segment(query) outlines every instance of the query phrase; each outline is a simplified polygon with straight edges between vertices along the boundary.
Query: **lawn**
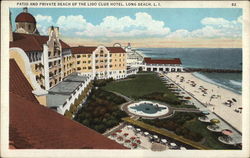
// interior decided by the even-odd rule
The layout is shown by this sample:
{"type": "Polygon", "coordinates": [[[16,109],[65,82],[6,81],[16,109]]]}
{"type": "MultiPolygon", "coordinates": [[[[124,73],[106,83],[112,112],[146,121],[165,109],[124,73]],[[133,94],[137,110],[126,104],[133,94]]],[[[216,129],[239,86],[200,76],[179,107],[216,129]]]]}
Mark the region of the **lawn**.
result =
{"type": "Polygon", "coordinates": [[[169,91],[162,82],[158,76],[154,73],[140,73],[134,76],[134,78],[130,78],[123,80],[115,81],[108,84],[103,88],[106,90],[111,91],[115,91],[122,94],[132,98],[149,94],[156,92],[169,92],[169,91]]]}
{"type": "Polygon", "coordinates": [[[101,88],[107,91],[114,91],[134,99],[135,100],[142,99],[163,102],[169,104],[174,107],[184,108],[195,108],[195,106],[191,105],[186,105],[182,102],[167,88],[159,77],[154,73],[145,72],[143,73],[139,73],[133,76],[123,80],[113,81],[106,84],[101,88]]]}

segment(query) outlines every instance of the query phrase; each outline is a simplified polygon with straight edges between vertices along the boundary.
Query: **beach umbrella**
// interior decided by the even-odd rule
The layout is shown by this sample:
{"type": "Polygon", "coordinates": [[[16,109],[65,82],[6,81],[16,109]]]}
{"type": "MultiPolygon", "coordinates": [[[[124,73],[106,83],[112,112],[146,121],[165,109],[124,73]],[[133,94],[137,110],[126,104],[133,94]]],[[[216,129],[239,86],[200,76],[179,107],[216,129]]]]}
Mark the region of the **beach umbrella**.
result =
{"type": "Polygon", "coordinates": [[[153,135],[153,136],[156,140],[158,137],[157,135],[153,135]]]}
{"type": "Polygon", "coordinates": [[[210,122],[214,124],[220,123],[220,120],[213,118],[215,119],[211,119],[210,122]]]}
{"type": "Polygon", "coordinates": [[[136,131],[140,132],[142,130],[139,128],[137,128],[136,131]]]}
{"type": "Polygon", "coordinates": [[[144,132],[145,137],[146,136],[150,134],[148,132],[144,132]]]}
{"type": "Polygon", "coordinates": [[[189,99],[188,100],[192,98],[190,97],[185,97],[185,99],[189,99]]]}
{"type": "Polygon", "coordinates": [[[238,101],[234,98],[231,99],[235,102],[236,102],[238,101]]]}
{"type": "Polygon", "coordinates": [[[115,132],[121,133],[122,131],[123,130],[118,130],[115,132]]]}
{"type": "Polygon", "coordinates": [[[112,133],[111,136],[114,137],[118,135],[116,133],[112,133]]]}
{"type": "Polygon", "coordinates": [[[133,128],[133,126],[129,125],[126,127],[129,129],[133,128]]]}
{"type": "Polygon", "coordinates": [[[131,139],[132,140],[136,139],[137,138],[133,136],[129,138],[131,139]]]}
{"type": "Polygon", "coordinates": [[[137,144],[136,143],[132,143],[132,147],[136,148],[137,146],[137,144]]]}
{"type": "Polygon", "coordinates": [[[228,136],[232,134],[234,132],[230,131],[232,130],[226,129],[222,131],[223,134],[228,136]]]}
{"type": "Polygon", "coordinates": [[[167,140],[165,139],[161,139],[161,142],[166,143],[167,143],[167,140]]]}
{"type": "Polygon", "coordinates": [[[207,111],[202,111],[202,114],[207,115],[211,114],[207,111]]]}
{"type": "Polygon", "coordinates": [[[128,143],[132,142],[130,141],[132,140],[128,140],[128,139],[123,142],[128,143]]]}
{"type": "Polygon", "coordinates": [[[140,144],[141,144],[141,141],[140,140],[136,140],[137,143],[140,144]]]}
{"type": "Polygon", "coordinates": [[[180,147],[180,150],[188,150],[184,147],[180,147]]]}
{"type": "Polygon", "coordinates": [[[170,143],[170,145],[174,147],[177,146],[175,143],[170,143]]]}
{"type": "Polygon", "coordinates": [[[127,136],[128,136],[128,133],[125,133],[122,135],[127,136]]]}

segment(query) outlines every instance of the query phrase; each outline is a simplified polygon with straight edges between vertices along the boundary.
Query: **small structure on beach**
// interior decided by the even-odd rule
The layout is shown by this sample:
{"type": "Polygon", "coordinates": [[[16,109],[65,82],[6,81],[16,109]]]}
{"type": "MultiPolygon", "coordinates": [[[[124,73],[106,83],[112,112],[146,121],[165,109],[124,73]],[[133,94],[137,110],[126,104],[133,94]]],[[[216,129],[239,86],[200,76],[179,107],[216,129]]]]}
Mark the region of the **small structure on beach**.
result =
{"type": "Polygon", "coordinates": [[[163,72],[182,72],[183,70],[182,63],[180,59],[179,58],[169,59],[156,59],[148,58],[144,58],[144,60],[142,70],[145,71],[163,72]]]}

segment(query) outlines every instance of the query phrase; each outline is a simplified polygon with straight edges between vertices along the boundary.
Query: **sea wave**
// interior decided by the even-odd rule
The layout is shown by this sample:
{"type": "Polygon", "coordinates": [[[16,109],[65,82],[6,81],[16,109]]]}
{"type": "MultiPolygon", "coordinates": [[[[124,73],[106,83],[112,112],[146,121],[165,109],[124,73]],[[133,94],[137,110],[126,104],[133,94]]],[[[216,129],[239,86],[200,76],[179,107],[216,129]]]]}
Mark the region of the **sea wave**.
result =
{"type": "Polygon", "coordinates": [[[234,85],[238,86],[242,86],[242,82],[240,82],[233,80],[229,80],[231,84],[232,83],[234,85]]]}
{"type": "MultiPolygon", "coordinates": [[[[195,75],[194,76],[204,81],[218,86],[226,89],[231,91],[235,93],[241,94],[241,91],[239,91],[228,86],[224,84],[222,84],[211,79],[204,75],[197,72],[195,72],[191,74],[195,75]]],[[[231,81],[236,82],[234,83],[238,84],[240,83],[241,85],[240,81],[239,83],[236,81],[230,80],[231,81]]]]}

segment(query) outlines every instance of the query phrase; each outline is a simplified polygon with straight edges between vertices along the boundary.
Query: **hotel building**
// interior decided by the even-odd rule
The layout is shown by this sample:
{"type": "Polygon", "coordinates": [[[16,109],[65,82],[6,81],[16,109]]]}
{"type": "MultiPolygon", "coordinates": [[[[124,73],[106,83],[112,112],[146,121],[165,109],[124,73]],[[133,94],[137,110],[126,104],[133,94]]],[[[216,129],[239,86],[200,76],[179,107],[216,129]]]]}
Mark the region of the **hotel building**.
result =
{"type": "Polygon", "coordinates": [[[77,46],[79,47],[72,47],[71,49],[75,63],[75,67],[76,71],[83,75],[91,76],[91,77],[99,79],[105,79],[109,78],[120,79],[124,78],[127,76],[126,67],[127,69],[126,61],[127,55],[124,49],[120,47],[107,47],[103,46],[93,47],[77,46]]]}

